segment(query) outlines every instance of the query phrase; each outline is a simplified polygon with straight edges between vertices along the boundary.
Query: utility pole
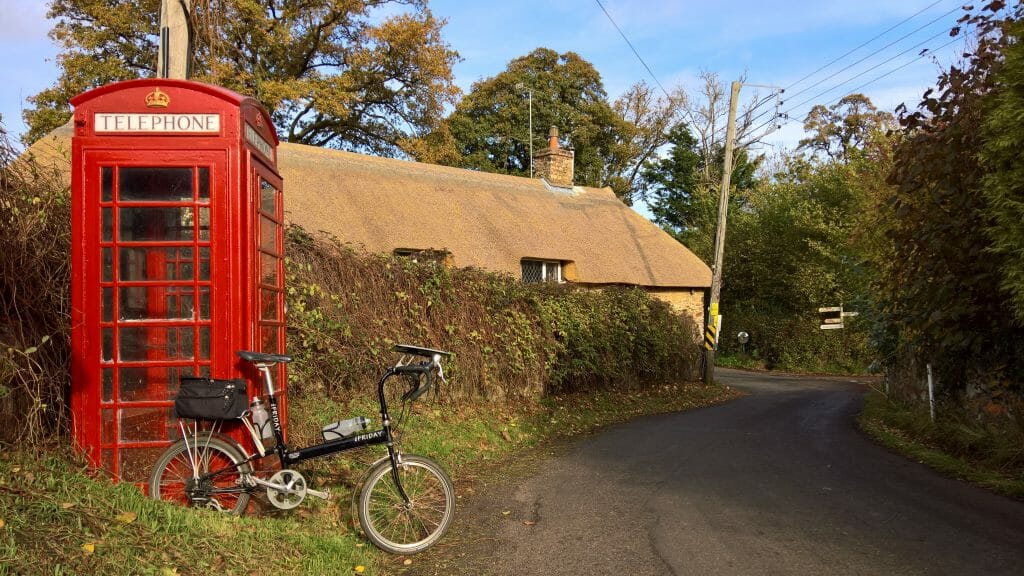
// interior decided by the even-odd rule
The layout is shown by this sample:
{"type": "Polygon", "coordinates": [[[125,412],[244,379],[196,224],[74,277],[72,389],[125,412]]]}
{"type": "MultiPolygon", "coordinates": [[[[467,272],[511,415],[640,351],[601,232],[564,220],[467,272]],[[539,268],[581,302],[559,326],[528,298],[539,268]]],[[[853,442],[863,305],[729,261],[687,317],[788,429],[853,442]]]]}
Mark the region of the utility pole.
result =
{"type": "Polygon", "coordinates": [[[191,0],[162,0],[160,10],[160,29],[157,70],[159,78],[188,79],[191,75],[192,43],[192,33],[190,21],[191,0]]]}
{"type": "Polygon", "coordinates": [[[715,353],[718,345],[718,332],[720,328],[719,301],[721,289],[725,236],[731,180],[731,176],[736,127],[736,118],[739,94],[742,84],[739,80],[731,83],[730,101],[724,155],[724,162],[719,204],[718,220],[716,229],[713,278],[710,292],[708,322],[705,335],[705,368],[704,379],[705,383],[711,383],[714,378],[715,353]]]}
{"type": "Polygon", "coordinates": [[[531,180],[534,176],[533,144],[532,123],[533,112],[532,109],[532,89],[528,89],[529,113],[529,124],[528,128],[529,134],[529,145],[530,167],[530,173],[529,173],[531,180]]]}

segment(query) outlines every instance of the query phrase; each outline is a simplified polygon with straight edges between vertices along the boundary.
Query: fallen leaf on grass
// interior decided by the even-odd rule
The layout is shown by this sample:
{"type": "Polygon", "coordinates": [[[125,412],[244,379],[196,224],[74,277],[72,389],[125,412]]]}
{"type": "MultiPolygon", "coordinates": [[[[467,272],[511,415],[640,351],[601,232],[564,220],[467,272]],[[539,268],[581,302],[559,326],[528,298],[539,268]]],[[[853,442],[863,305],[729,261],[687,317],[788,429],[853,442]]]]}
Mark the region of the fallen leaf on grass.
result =
{"type": "Polygon", "coordinates": [[[81,548],[84,554],[88,556],[94,553],[95,549],[95,543],[84,543],[81,548]]]}
{"type": "Polygon", "coordinates": [[[76,505],[75,504],[70,502],[65,502],[61,504],[62,509],[67,510],[72,508],[76,505]]]}
{"type": "Polygon", "coordinates": [[[507,516],[511,514],[511,511],[509,510],[505,510],[500,513],[504,516],[507,516]]]}
{"type": "Polygon", "coordinates": [[[410,559],[406,558],[403,562],[403,565],[408,566],[412,564],[414,562],[410,559]]]}
{"type": "Polygon", "coordinates": [[[115,520],[123,524],[128,524],[134,522],[137,517],[137,513],[129,511],[128,512],[124,512],[116,516],[115,520]]]}
{"type": "Polygon", "coordinates": [[[365,566],[361,565],[357,565],[356,567],[355,565],[354,571],[358,574],[363,574],[365,571],[365,566]]]}
{"type": "Polygon", "coordinates": [[[534,521],[523,521],[523,524],[526,526],[532,526],[536,524],[538,522],[534,521]]]}

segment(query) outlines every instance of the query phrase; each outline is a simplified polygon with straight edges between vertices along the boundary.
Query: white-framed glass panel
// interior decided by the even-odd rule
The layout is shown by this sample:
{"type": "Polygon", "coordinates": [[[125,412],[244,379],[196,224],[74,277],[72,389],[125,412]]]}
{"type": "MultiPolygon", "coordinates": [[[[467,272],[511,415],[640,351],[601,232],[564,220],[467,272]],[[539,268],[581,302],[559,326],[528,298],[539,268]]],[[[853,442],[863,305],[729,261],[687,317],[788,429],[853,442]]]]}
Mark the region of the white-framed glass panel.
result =
{"type": "Polygon", "coordinates": [[[527,283],[554,282],[562,282],[562,263],[558,261],[524,259],[521,260],[522,282],[527,283]]]}

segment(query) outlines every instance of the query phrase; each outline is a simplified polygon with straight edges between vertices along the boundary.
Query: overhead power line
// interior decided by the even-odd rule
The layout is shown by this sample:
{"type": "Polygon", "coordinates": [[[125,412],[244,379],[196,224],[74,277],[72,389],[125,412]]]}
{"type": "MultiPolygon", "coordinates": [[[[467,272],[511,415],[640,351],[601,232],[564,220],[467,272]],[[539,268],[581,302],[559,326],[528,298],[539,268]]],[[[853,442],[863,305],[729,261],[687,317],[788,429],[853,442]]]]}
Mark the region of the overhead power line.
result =
{"type": "Polygon", "coordinates": [[[600,0],[594,0],[598,5],[626,43],[657,85],[665,95],[667,99],[671,100],[672,99],[668,92],[663,86],[651,69],[644,60],[628,38],[621,29],[603,5],[600,0]]]}
{"type": "Polygon", "coordinates": [[[792,98],[808,91],[820,85],[847,70],[863,62],[902,41],[916,33],[960,10],[962,8],[958,6],[910,32],[860,59],[848,65],[834,73],[788,96],[788,98],[792,98]]]}
{"type": "MultiPolygon", "coordinates": [[[[755,132],[780,119],[788,120],[790,114],[809,102],[837,89],[846,84],[878,68],[934,39],[944,35],[949,31],[942,31],[886,60],[839,82],[811,97],[789,107],[781,115],[777,111],[772,117],[750,132],[755,132]]],[[[961,9],[957,6],[938,17],[878,49],[857,61],[818,81],[792,94],[786,94],[789,100],[818,86],[891,47],[961,9]]],[[[935,49],[925,49],[914,59],[859,86],[851,91],[845,91],[843,95],[836,98],[826,105],[836,102],[846,95],[853,93],[909,65],[926,56],[931,55],[955,42],[958,37],[935,49]]],[[[904,24],[940,2],[933,3],[868,41],[864,43],[790,85],[792,87],[842,59],[887,33],[904,24]]],[[[754,117],[751,123],[756,122],[772,111],[766,110],[754,117]]]]}
{"type": "MultiPolygon", "coordinates": [[[[912,64],[925,57],[930,56],[962,39],[958,36],[953,38],[947,42],[934,49],[925,49],[915,58],[864,83],[849,91],[844,91],[843,95],[837,97],[824,104],[826,107],[837,102],[847,95],[856,93],[868,86],[912,64]]],[[[819,94],[813,98],[806,100],[775,117],[761,124],[750,132],[755,132],[777,120],[781,117],[785,120],[790,120],[789,113],[812,100],[824,94],[833,90],[837,87],[880,67],[882,65],[878,65],[867,70],[819,94]]],[[[900,55],[896,55],[885,62],[888,62],[900,55]]]]}
{"type": "Polygon", "coordinates": [[[832,65],[836,63],[860,49],[913,19],[924,12],[942,2],[944,0],[936,0],[936,1],[896,24],[840,56],[834,59],[821,67],[789,85],[784,89],[788,90],[832,65]]]}

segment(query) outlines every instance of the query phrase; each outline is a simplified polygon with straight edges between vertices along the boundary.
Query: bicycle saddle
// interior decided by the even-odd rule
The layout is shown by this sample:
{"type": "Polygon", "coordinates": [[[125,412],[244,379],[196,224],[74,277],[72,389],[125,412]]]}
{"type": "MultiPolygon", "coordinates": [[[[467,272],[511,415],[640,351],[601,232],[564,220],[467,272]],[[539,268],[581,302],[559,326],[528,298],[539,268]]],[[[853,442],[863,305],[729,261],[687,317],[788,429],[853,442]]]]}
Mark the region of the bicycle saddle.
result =
{"type": "Polygon", "coordinates": [[[245,361],[256,363],[287,363],[293,360],[291,356],[250,351],[237,351],[236,354],[245,361]]]}

